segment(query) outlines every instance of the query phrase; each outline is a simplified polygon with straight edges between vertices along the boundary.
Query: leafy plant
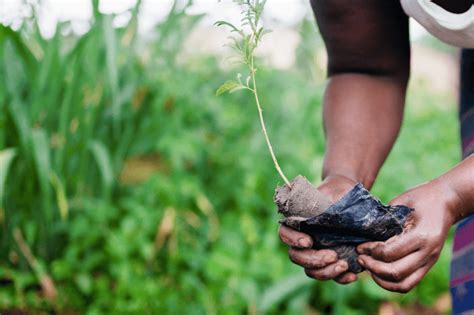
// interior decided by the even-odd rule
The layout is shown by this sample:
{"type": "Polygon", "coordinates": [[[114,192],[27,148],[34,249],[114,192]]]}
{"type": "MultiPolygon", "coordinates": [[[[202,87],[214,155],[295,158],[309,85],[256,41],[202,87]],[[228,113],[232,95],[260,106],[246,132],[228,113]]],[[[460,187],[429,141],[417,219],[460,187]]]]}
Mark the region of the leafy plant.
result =
{"type": "Polygon", "coordinates": [[[242,6],[242,22],[239,28],[231,23],[224,21],[219,21],[215,23],[218,26],[228,26],[232,32],[237,34],[230,37],[233,43],[230,45],[239,55],[241,62],[248,67],[249,73],[244,83],[240,72],[237,76],[237,81],[232,80],[228,80],[217,89],[216,96],[226,92],[234,92],[241,89],[245,89],[251,91],[255,99],[255,103],[257,107],[261,126],[266,142],[269,151],[273,162],[277,171],[286,184],[291,185],[283,172],[279,164],[270,141],[263,116],[263,111],[261,106],[257,88],[256,77],[257,69],[255,63],[255,51],[259,43],[264,35],[269,32],[260,25],[261,18],[266,0],[238,0],[237,3],[242,6]]]}

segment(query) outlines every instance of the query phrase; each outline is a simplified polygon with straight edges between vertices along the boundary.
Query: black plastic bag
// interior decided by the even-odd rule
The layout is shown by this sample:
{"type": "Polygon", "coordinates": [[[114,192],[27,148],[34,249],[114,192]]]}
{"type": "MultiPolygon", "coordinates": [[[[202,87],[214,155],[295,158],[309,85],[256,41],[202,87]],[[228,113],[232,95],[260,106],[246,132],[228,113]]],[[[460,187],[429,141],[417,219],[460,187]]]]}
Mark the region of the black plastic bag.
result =
{"type": "Polygon", "coordinates": [[[323,212],[309,218],[303,218],[287,217],[280,222],[309,235],[314,239],[314,249],[322,249],[327,248],[335,250],[338,254],[339,258],[347,261],[349,265],[349,271],[354,272],[360,272],[364,269],[357,263],[357,254],[355,250],[356,246],[365,242],[380,241],[384,241],[402,232],[406,221],[409,215],[414,209],[401,205],[391,206],[383,205],[379,200],[375,198],[359,183],[338,201],[330,206],[323,212]]]}

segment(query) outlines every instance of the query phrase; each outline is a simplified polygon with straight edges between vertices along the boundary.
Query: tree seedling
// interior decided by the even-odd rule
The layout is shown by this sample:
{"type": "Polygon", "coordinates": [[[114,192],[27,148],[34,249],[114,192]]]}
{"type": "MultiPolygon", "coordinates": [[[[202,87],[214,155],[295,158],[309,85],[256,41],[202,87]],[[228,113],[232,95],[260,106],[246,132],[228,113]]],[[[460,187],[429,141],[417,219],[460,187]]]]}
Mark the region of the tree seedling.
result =
{"type": "Polygon", "coordinates": [[[214,25],[228,27],[231,31],[229,46],[237,53],[238,61],[246,66],[248,70],[248,74],[244,81],[242,73],[238,73],[235,80],[229,80],[222,84],[216,91],[216,96],[227,92],[232,93],[239,90],[246,90],[251,92],[254,98],[258,113],[262,131],[274,165],[278,173],[285,183],[284,187],[278,188],[275,196],[275,200],[280,210],[285,216],[308,217],[318,214],[325,210],[331,203],[327,197],[322,194],[315,188],[302,176],[297,176],[291,183],[282,170],[275,154],[270,140],[268,134],[259,97],[256,78],[257,68],[255,62],[255,52],[264,35],[270,32],[261,25],[261,19],[266,0],[237,0],[236,3],[241,7],[241,24],[238,26],[226,21],[217,21],[214,25]]]}
{"type": "Polygon", "coordinates": [[[231,93],[241,89],[245,89],[249,91],[253,94],[258,111],[261,126],[266,142],[267,146],[276,169],[280,176],[287,185],[291,185],[283,172],[278,162],[268,135],[263,115],[263,111],[260,103],[256,81],[255,51],[262,38],[268,31],[259,25],[266,0],[246,0],[235,1],[243,7],[242,13],[243,17],[241,26],[237,27],[229,22],[223,21],[219,21],[215,23],[218,26],[228,26],[235,35],[230,37],[232,41],[231,47],[239,54],[240,61],[248,67],[249,74],[248,74],[244,83],[242,80],[242,75],[239,73],[236,80],[228,80],[217,89],[216,96],[228,91],[231,93]]]}

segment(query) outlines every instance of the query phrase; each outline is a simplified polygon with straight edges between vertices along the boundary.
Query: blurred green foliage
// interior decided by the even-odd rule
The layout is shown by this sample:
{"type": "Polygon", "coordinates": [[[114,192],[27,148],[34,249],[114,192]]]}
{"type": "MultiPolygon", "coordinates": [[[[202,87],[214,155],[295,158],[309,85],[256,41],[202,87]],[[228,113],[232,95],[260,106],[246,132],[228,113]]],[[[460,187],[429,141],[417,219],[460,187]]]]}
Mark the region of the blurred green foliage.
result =
{"type": "MultiPolygon", "coordinates": [[[[88,314],[297,314],[313,311],[338,314],[363,314],[375,312],[380,302],[388,300],[403,304],[420,303],[429,305],[447,290],[450,243],[446,247],[439,262],[422,283],[411,294],[399,295],[379,289],[367,276],[348,286],[312,281],[286,258],[286,249],[277,238],[278,218],[272,200],[273,191],[279,181],[261,135],[255,109],[250,94],[237,93],[216,98],[213,91],[229,76],[213,56],[178,60],[184,39],[201,17],[186,15],[184,9],[174,7],[167,19],[157,26],[152,39],[144,42],[137,35],[137,6],[126,28],[112,28],[113,17],[100,14],[95,1],[95,15],[90,31],[80,37],[62,35],[68,24],[60,24],[55,36],[47,41],[41,37],[35,19],[28,20],[18,32],[0,25],[0,74],[4,83],[0,91],[0,310],[17,309],[64,313],[71,310],[88,314]],[[54,302],[42,297],[38,274],[28,265],[12,235],[15,230],[21,231],[41,267],[54,279],[58,295],[54,302]],[[123,171],[130,158],[151,156],[158,170],[145,181],[129,183],[123,171]]],[[[294,70],[289,71],[261,68],[258,73],[259,87],[271,138],[280,160],[288,175],[304,174],[315,181],[319,179],[324,146],[321,117],[322,83],[300,57],[294,70]]],[[[456,118],[451,99],[415,90],[409,98],[405,124],[400,139],[382,171],[373,191],[386,202],[406,189],[442,173],[459,160],[456,118]]],[[[298,51],[311,65],[314,57],[305,41],[298,51]]],[[[305,24],[303,30],[315,29],[305,24]]]]}

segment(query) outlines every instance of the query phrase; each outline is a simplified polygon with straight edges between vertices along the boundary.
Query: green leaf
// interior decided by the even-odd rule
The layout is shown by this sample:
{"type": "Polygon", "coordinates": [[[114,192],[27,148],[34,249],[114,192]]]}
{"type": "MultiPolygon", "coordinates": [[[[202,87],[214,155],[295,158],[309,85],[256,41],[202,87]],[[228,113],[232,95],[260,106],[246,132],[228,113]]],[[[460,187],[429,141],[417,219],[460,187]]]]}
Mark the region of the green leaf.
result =
{"type": "Polygon", "coordinates": [[[119,76],[117,64],[117,47],[118,49],[116,34],[114,29],[111,15],[105,15],[102,21],[102,25],[104,33],[105,46],[106,50],[106,67],[112,105],[112,113],[114,133],[118,135],[119,129],[119,120],[121,113],[121,105],[118,100],[119,86],[119,76]]]}
{"type": "Polygon", "coordinates": [[[51,205],[50,194],[51,196],[51,187],[49,181],[51,171],[50,152],[50,148],[48,136],[45,130],[41,128],[33,130],[31,134],[32,150],[32,157],[33,159],[41,194],[39,193],[42,206],[42,211],[44,211],[45,217],[44,215],[45,222],[52,222],[54,215],[51,205]]]}
{"type": "Polygon", "coordinates": [[[16,129],[16,134],[18,135],[20,142],[21,151],[29,153],[31,148],[30,149],[31,130],[29,118],[26,110],[24,105],[19,103],[18,99],[14,99],[10,104],[7,104],[7,108],[12,118],[14,125],[16,129]]]}
{"type": "Polygon", "coordinates": [[[59,211],[61,219],[64,220],[68,217],[69,207],[67,198],[64,186],[59,178],[56,173],[52,172],[50,177],[51,181],[52,184],[56,191],[56,198],[59,211]]]}
{"type": "Polygon", "coordinates": [[[220,95],[226,92],[230,92],[231,93],[237,90],[239,90],[245,88],[244,86],[233,80],[229,80],[225,82],[216,90],[216,96],[220,95]]]}
{"type": "Polygon", "coordinates": [[[16,150],[13,148],[10,148],[0,151],[0,224],[3,220],[3,206],[2,208],[4,193],[5,195],[5,184],[7,176],[11,163],[16,155],[16,150]]]}
{"type": "Polygon", "coordinates": [[[1,151],[0,152],[0,208],[3,198],[6,178],[12,161],[16,154],[16,149],[12,148],[8,148],[1,151]]]}
{"type": "Polygon", "coordinates": [[[226,21],[216,21],[214,24],[214,25],[219,26],[226,26],[230,27],[232,31],[239,32],[239,33],[241,32],[237,27],[230,23],[226,21]]]}
{"type": "Polygon", "coordinates": [[[108,196],[111,190],[114,180],[114,173],[112,168],[111,159],[107,149],[103,143],[97,140],[93,140],[90,144],[89,147],[101,173],[102,182],[105,195],[108,196]]]}
{"type": "Polygon", "coordinates": [[[284,278],[277,282],[271,287],[266,290],[262,295],[259,304],[259,310],[263,313],[265,313],[283,301],[286,297],[295,292],[303,288],[311,285],[311,281],[302,273],[298,273],[284,278]]]}
{"type": "Polygon", "coordinates": [[[43,195],[47,200],[50,190],[49,179],[51,170],[50,155],[50,151],[48,137],[45,131],[42,128],[33,130],[32,134],[33,154],[34,159],[38,178],[43,195]]]}

